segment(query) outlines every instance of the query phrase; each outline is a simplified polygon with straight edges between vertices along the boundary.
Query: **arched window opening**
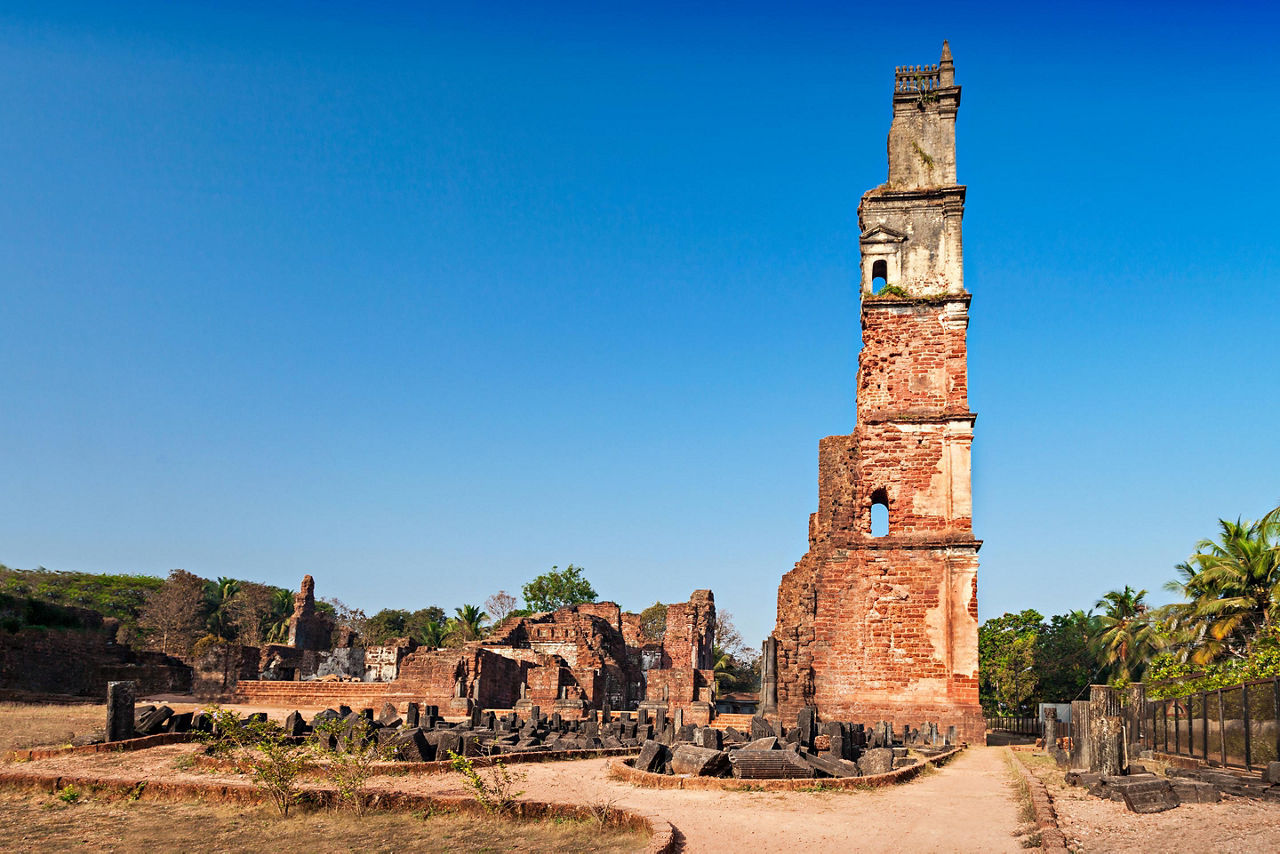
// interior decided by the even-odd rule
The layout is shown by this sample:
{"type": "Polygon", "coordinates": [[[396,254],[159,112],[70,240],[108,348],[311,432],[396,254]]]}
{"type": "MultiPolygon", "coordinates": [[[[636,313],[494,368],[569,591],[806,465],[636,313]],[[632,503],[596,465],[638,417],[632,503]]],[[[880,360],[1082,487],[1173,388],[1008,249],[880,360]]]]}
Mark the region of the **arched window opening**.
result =
{"type": "Polygon", "coordinates": [[[874,492],[871,497],[872,501],[870,516],[870,534],[874,537],[883,537],[889,533],[889,516],[888,497],[884,488],[874,492]]]}
{"type": "Polygon", "coordinates": [[[880,294],[887,284],[887,263],[884,259],[873,262],[872,269],[872,292],[875,294],[880,294]]]}

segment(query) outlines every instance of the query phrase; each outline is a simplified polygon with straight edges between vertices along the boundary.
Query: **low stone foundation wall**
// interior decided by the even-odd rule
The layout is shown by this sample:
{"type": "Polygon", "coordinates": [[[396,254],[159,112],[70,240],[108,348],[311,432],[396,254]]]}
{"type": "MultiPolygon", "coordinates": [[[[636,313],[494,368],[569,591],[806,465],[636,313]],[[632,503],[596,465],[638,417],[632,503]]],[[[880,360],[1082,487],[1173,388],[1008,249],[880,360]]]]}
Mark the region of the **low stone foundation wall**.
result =
{"type": "Polygon", "coordinates": [[[244,680],[238,683],[234,702],[249,705],[301,709],[336,708],[344,704],[354,709],[367,708],[379,709],[384,702],[391,702],[401,709],[410,701],[422,702],[423,698],[392,683],[293,681],[244,680]]]}
{"type": "Polygon", "coordinates": [[[884,774],[859,777],[780,779],[750,779],[674,776],[640,771],[620,761],[611,761],[608,766],[609,776],[620,781],[647,788],[697,790],[752,791],[854,790],[894,785],[914,778],[927,766],[940,766],[953,758],[964,748],[958,747],[949,751],[884,774]]]}

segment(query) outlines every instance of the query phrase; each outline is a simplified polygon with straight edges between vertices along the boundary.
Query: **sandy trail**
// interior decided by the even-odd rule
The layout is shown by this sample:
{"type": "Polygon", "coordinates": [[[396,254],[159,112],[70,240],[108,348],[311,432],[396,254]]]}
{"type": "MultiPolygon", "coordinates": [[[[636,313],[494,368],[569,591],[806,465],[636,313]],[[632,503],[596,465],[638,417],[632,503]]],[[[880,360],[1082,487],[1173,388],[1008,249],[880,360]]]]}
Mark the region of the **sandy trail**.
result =
{"type": "MultiPolygon", "coordinates": [[[[869,791],[811,793],[690,791],[642,789],[608,779],[604,759],[518,767],[527,770],[526,796],[540,800],[591,804],[614,800],[617,806],[666,818],[684,835],[686,852],[818,852],[855,850],[861,852],[1008,852],[1018,854],[1024,850],[1016,836],[1019,824],[1017,805],[1000,748],[979,747],[970,749],[935,773],[906,784],[869,791]]],[[[465,794],[454,775],[396,780],[394,787],[432,793],[465,794]]]]}

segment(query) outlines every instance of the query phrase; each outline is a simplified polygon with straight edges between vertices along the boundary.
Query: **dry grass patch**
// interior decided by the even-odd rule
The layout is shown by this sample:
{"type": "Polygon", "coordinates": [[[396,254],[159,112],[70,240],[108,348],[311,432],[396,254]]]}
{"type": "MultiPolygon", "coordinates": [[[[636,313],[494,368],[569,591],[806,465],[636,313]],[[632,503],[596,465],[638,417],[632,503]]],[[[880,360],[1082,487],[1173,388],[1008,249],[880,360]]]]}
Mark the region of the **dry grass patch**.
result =
{"type": "Polygon", "coordinates": [[[7,819],[0,827],[0,851],[64,852],[69,849],[125,853],[142,850],[206,852],[260,852],[269,848],[313,852],[402,852],[406,851],[481,852],[552,851],[620,853],[644,850],[648,835],[637,831],[601,827],[596,821],[517,821],[463,813],[409,814],[370,813],[361,818],[347,811],[296,813],[281,819],[269,807],[237,807],[223,804],[135,802],[82,796],[70,803],[51,795],[0,793],[0,809],[7,819]]]}
{"type": "Polygon", "coordinates": [[[0,703],[0,753],[33,747],[66,745],[76,736],[89,734],[106,729],[106,705],[69,705],[0,703]]]}

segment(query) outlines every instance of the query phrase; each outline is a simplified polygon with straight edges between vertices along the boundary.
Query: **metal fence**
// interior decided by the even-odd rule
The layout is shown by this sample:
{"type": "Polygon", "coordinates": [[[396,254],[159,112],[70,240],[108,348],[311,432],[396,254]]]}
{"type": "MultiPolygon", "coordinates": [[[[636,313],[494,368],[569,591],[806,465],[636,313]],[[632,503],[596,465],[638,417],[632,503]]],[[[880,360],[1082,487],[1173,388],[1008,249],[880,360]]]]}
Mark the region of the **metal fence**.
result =
{"type": "Polygon", "coordinates": [[[1143,734],[1144,745],[1151,749],[1202,760],[1211,765],[1243,768],[1250,771],[1280,758],[1280,676],[1225,688],[1195,693],[1175,698],[1148,701],[1145,708],[1143,734]]]}
{"type": "Polygon", "coordinates": [[[1001,731],[1017,734],[1039,737],[1043,736],[1043,725],[1038,717],[994,717],[985,719],[986,730],[1001,731]]]}

